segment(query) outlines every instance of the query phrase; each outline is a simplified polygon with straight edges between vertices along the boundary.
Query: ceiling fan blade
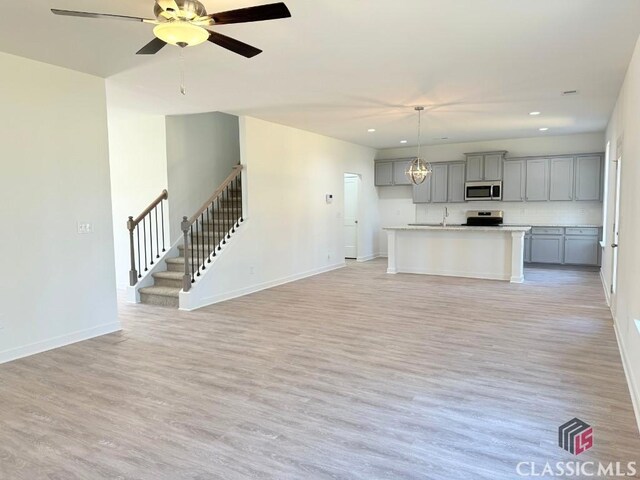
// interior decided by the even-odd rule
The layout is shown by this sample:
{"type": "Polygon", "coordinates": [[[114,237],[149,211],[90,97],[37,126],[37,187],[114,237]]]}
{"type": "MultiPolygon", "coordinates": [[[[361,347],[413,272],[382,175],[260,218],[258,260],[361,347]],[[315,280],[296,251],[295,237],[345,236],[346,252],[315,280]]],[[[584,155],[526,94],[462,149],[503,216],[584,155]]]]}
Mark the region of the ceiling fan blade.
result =
{"type": "Polygon", "coordinates": [[[151,55],[156,53],[166,45],[167,43],[162,40],[158,38],[154,38],[154,39],[140,49],[136,54],[141,55],[151,55]]]}
{"type": "Polygon", "coordinates": [[[259,49],[229,37],[215,32],[209,31],[210,35],[208,39],[211,42],[247,58],[251,58],[263,52],[259,49]]]}
{"type": "Polygon", "coordinates": [[[291,14],[284,2],[276,3],[240,9],[211,14],[208,16],[214,20],[215,24],[228,24],[252,22],[292,17],[291,14]]]}
{"type": "Polygon", "coordinates": [[[101,18],[121,20],[130,21],[152,23],[156,23],[156,20],[137,17],[109,14],[76,11],[55,9],[51,9],[51,12],[56,15],[77,17],[92,18],[101,18]]]}

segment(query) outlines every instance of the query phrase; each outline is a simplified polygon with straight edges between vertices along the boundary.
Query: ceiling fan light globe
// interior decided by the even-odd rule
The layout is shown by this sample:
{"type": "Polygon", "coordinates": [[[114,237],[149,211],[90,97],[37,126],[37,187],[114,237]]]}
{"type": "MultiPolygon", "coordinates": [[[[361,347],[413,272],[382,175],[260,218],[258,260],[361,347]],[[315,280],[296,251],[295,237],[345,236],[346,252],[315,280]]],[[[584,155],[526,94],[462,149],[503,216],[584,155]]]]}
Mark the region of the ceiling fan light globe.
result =
{"type": "Polygon", "coordinates": [[[204,28],[182,21],[174,21],[159,24],[154,28],[153,32],[156,37],[169,44],[180,46],[192,46],[200,44],[206,41],[209,37],[209,32],[204,28]]]}

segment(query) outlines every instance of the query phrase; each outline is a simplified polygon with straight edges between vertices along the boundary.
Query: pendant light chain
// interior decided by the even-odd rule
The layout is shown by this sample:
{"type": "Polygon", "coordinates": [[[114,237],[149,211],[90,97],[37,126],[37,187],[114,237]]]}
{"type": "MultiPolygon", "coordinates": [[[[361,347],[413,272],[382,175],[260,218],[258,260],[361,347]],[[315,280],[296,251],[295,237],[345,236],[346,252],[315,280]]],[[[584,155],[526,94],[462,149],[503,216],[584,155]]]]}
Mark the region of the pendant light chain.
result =
{"type": "Polygon", "coordinates": [[[421,123],[422,107],[415,107],[418,111],[419,116],[418,125],[418,158],[421,158],[421,123]]]}
{"type": "Polygon", "coordinates": [[[432,171],[431,165],[423,160],[421,154],[421,118],[424,107],[418,106],[413,109],[418,112],[418,151],[417,157],[413,160],[405,173],[410,181],[415,185],[420,185],[431,175],[432,171]]]}
{"type": "Polygon", "coordinates": [[[184,48],[181,48],[180,51],[180,61],[179,59],[180,65],[180,92],[183,96],[186,95],[185,76],[184,53],[184,48]]]}

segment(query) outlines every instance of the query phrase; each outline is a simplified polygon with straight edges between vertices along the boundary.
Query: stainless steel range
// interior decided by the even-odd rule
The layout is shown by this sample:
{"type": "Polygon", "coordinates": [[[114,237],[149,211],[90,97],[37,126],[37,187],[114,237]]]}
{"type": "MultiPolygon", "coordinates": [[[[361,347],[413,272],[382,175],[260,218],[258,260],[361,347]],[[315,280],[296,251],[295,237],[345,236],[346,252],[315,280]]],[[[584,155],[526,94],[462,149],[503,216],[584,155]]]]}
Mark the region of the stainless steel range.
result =
{"type": "Polygon", "coordinates": [[[503,223],[504,212],[500,210],[484,211],[472,210],[467,212],[467,226],[501,226],[503,223]]]}

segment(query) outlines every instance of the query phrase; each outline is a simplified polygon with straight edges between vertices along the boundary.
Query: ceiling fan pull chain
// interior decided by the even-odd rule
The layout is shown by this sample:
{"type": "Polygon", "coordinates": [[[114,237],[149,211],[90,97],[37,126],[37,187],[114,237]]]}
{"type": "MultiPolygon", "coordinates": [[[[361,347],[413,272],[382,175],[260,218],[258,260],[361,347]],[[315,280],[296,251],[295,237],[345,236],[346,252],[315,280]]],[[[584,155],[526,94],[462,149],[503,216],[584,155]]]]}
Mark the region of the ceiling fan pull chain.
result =
{"type": "Polygon", "coordinates": [[[180,92],[181,94],[186,96],[185,78],[184,57],[184,48],[180,48],[180,92]]]}

